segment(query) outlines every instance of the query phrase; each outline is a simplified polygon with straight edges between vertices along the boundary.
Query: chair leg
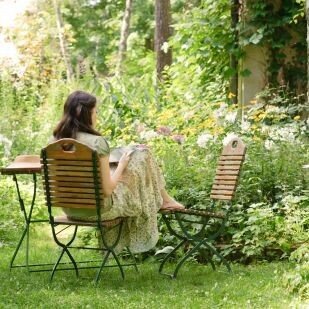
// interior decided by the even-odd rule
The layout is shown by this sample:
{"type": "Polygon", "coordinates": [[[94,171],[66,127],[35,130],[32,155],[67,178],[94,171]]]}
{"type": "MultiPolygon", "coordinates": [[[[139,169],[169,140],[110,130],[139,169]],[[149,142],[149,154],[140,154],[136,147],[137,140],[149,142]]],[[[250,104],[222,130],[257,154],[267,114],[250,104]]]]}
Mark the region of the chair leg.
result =
{"type": "Polygon", "coordinates": [[[173,278],[174,278],[174,275],[166,273],[164,273],[162,272],[165,265],[165,264],[172,255],[186,242],[186,239],[183,239],[171,252],[166,255],[160,265],[159,269],[159,273],[170,277],[173,278]]]}
{"type": "Polygon", "coordinates": [[[213,270],[215,271],[216,269],[216,267],[214,263],[210,257],[208,260],[209,261],[211,265],[213,270]]]}
{"type": "Polygon", "coordinates": [[[65,251],[64,249],[63,249],[59,257],[58,258],[58,259],[53,268],[52,273],[50,278],[50,282],[52,281],[56,270],[60,262],[60,261],[62,258],[65,251]]]}
{"type": "Polygon", "coordinates": [[[176,278],[179,271],[184,262],[195,252],[202,246],[203,242],[202,241],[197,244],[183,256],[177,264],[174,271],[173,276],[173,278],[176,278]]]}
{"type": "Polygon", "coordinates": [[[53,278],[59,264],[65,252],[67,254],[73,265],[75,270],[76,276],[77,277],[79,276],[78,269],[77,265],[72,255],[68,249],[68,245],[69,247],[73,242],[75,239],[77,232],[78,226],[75,226],[73,235],[72,236],[70,240],[65,244],[62,243],[58,240],[57,235],[55,231],[55,228],[52,224],[52,233],[56,244],[62,247],[62,251],[58,259],[53,268],[50,280],[51,282],[53,278]]]}
{"type": "Polygon", "coordinates": [[[115,252],[113,251],[115,250],[110,250],[110,251],[112,254],[118,266],[121,273],[122,279],[126,278],[125,277],[124,273],[123,268],[115,252]]]}
{"type": "Polygon", "coordinates": [[[95,281],[95,284],[97,284],[99,280],[100,275],[103,268],[104,267],[107,260],[111,252],[110,251],[106,251],[108,252],[106,253],[101,265],[100,268],[97,273],[95,281]]]}
{"type": "Polygon", "coordinates": [[[139,272],[137,265],[137,262],[135,256],[134,256],[129,248],[130,247],[126,247],[128,251],[131,258],[133,259],[134,263],[134,267],[137,273],[138,272],[139,272]]]}
{"type": "Polygon", "coordinates": [[[102,244],[107,252],[104,258],[100,268],[97,274],[96,279],[96,283],[98,282],[100,274],[103,268],[106,263],[107,259],[110,254],[112,254],[113,258],[114,258],[121,273],[122,278],[124,279],[124,273],[123,268],[114,250],[114,248],[118,245],[122,231],[123,226],[123,222],[121,222],[118,226],[118,234],[112,245],[108,245],[104,237],[104,233],[102,228],[99,229],[101,238],[102,244]]]}
{"type": "Polygon", "coordinates": [[[208,240],[204,241],[203,240],[203,245],[207,247],[212,253],[218,257],[219,257],[220,261],[225,265],[229,273],[230,271],[231,273],[231,268],[229,264],[223,256],[211,245],[206,241],[208,240]]]}

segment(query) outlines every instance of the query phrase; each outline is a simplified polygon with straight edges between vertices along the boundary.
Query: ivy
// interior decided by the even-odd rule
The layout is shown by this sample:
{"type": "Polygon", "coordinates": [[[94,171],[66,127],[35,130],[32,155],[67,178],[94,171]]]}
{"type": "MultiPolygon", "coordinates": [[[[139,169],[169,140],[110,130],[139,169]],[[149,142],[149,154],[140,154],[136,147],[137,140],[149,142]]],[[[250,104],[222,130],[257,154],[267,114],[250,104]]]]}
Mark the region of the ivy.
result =
{"type": "Polygon", "coordinates": [[[306,93],[306,85],[304,82],[306,79],[306,39],[306,25],[304,5],[305,1],[301,0],[283,0],[277,4],[269,0],[247,0],[243,9],[243,19],[240,28],[240,40],[242,48],[249,44],[266,47],[269,53],[268,82],[270,86],[276,86],[284,84],[292,89],[298,89],[298,93],[306,93]]]}

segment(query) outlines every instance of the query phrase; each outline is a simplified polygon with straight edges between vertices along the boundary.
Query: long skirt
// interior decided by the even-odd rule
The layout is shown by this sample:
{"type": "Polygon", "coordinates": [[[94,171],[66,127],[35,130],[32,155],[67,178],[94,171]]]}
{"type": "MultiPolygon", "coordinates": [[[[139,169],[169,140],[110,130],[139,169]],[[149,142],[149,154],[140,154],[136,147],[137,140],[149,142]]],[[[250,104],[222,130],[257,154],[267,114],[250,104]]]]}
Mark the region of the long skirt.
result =
{"type": "MultiPolygon", "coordinates": [[[[117,253],[127,246],[133,253],[138,253],[148,251],[156,245],[159,236],[157,222],[157,214],[163,202],[161,192],[165,185],[165,182],[160,169],[148,148],[143,150],[138,150],[132,153],[129,163],[123,174],[122,180],[118,182],[111,198],[104,200],[105,207],[101,210],[102,220],[111,220],[120,217],[125,218],[121,237],[116,249],[117,253]]],[[[117,228],[114,228],[105,230],[105,239],[108,244],[112,244],[117,236],[117,228]]],[[[95,217],[84,215],[82,219],[95,219],[95,217]]],[[[79,215],[67,214],[72,217],[81,219],[79,215]]]]}

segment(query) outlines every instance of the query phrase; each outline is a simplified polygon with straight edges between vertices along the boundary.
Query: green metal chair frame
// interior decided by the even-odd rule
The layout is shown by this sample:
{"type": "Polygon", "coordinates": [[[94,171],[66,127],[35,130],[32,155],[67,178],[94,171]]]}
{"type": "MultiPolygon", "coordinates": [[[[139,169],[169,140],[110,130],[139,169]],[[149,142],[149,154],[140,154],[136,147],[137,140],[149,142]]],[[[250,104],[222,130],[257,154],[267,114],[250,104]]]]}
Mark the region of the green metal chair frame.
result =
{"type": "Polygon", "coordinates": [[[55,243],[62,248],[62,250],[52,270],[50,281],[52,281],[54,275],[57,270],[75,270],[76,276],[80,275],[78,269],[93,268],[99,268],[95,280],[97,284],[103,267],[118,267],[124,280],[124,275],[123,266],[133,266],[138,271],[135,259],[128,248],[129,253],[133,259],[134,263],[121,264],[119,259],[115,251],[115,248],[119,242],[123,228],[124,218],[117,218],[113,220],[102,220],[101,210],[103,206],[103,202],[104,196],[101,187],[100,164],[98,155],[96,151],[81,143],[73,139],[62,139],[48,145],[48,146],[41,150],[41,162],[43,169],[43,178],[44,190],[49,216],[49,221],[52,229],[52,233],[55,243]],[[79,226],[96,227],[103,247],[84,247],[71,245],[75,241],[79,226]],[[54,217],[53,210],[56,207],[78,209],[95,209],[96,217],[95,221],[88,221],[76,220],[63,216],[54,217]],[[81,263],[90,263],[98,261],[85,261],[77,262],[74,258],[70,250],[74,249],[98,250],[102,252],[102,259],[99,265],[77,266],[81,263]],[[70,226],[74,226],[74,230],[69,241],[64,242],[59,239],[58,234],[70,226]],[[118,228],[118,234],[113,244],[106,243],[105,234],[106,230],[118,228]],[[116,263],[115,265],[107,265],[107,261],[110,255],[113,257],[116,263]],[[69,257],[70,263],[60,263],[65,253],[69,257]],[[60,231],[56,231],[56,226],[66,226],[60,231]],[[61,264],[71,264],[70,267],[66,267],[61,264]]]}
{"type": "Polygon", "coordinates": [[[215,264],[211,258],[215,256],[226,266],[229,272],[231,271],[230,265],[222,255],[218,252],[213,243],[223,232],[231,210],[232,202],[236,190],[242,164],[245,157],[246,148],[243,142],[238,138],[233,138],[223,149],[218,164],[214,181],[211,192],[210,198],[212,199],[209,209],[181,209],[173,211],[161,211],[163,219],[170,233],[175,236],[181,241],[178,244],[162,261],[159,268],[159,273],[175,278],[183,264],[187,260],[200,250],[205,249],[211,254],[207,259],[215,271],[215,264]],[[174,256],[178,249],[188,245],[192,246],[178,261],[173,273],[166,273],[163,271],[167,261],[174,256]],[[177,224],[173,224],[176,220],[177,224]]]}

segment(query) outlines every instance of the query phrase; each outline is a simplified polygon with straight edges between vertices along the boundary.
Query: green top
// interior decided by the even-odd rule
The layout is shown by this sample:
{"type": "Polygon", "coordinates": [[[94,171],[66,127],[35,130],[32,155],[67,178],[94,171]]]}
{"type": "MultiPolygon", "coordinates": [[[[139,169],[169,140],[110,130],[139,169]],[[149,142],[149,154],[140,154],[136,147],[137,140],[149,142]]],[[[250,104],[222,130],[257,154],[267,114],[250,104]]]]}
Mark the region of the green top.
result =
{"type": "Polygon", "coordinates": [[[96,150],[100,156],[105,156],[110,154],[110,149],[108,144],[105,138],[101,136],[97,136],[92,134],[81,132],[80,131],[77,135],[76,140],[84,144],[85,144],[91,148],[96,150]]]}

